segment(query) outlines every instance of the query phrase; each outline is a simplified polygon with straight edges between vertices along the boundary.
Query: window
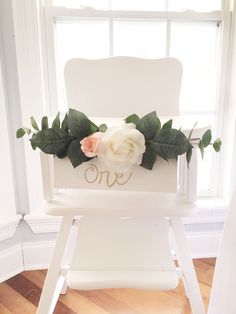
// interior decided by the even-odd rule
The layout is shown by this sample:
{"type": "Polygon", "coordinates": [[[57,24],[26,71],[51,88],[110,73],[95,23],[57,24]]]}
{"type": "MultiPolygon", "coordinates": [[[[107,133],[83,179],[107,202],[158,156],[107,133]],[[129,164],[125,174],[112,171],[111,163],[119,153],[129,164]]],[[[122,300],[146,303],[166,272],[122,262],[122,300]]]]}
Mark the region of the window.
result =
{"type": "MultiPolygon", "coordinates": [[[[54,0],[52,5],[46,7],[46,35],[49,52],[48,66],[49,76],[49,90],[51,90],[51,101],[50,106],[53,113],[58,110],[63,111],[67,109],[64,87],[63,69],[66,61],[73,57],[94,58],[102,58],[111,56],[122,55],[150,58],[159,58],[169,56],[178,58],[183,64],[184,72],[180,102],[181,114],[196,114],[196,120],[204,115],[212,122],[214,134],[221,135],[221,131],[218,116],[219,108],[220,80],[222,76],[222,44],[223,36],[221,4],[220,0],[127,0],[54,0]]],[[[199,194],[204,195],[217,194],[217,179],[212,177],[217,165],[217,156],[207,152],[203,163],[200,163],[199,171],[198,190],[199,194]]]]}

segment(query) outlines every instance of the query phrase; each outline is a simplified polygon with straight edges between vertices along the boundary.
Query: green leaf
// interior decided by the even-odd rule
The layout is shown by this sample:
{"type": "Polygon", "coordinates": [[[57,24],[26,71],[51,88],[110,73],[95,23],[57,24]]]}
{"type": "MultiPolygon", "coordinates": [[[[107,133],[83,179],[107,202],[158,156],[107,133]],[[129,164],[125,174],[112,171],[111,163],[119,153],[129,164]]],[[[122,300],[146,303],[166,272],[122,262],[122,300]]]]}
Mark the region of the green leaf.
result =
{"type": "Polygon", "coordinates": [[[24,136],[26,132],[25,132],[24,128],[19,128],[16,132],[16,137],[19,138],[23,137],[24,136]]]}
{"type": "Polygon", "coordinates": [[[91,158],[86,157],[82,151],[81,148],[80,140],[78,139],[74,140],[73,140],[70,144],[67,151],[68,158],[69,158],[74,168],[78,166],[84,162],[89,160],[91,158]]]}
{"type": "Polygon", "coordinates": [[[209,129],[203,134],[202,139],[202,144],[204,148],[208,146],[211,142],[212,136],[211,130],[209,129]]]}
{"type": "Polygon", "coordinates": [[[199,148],[201,153],[202,159],[204,158],[204,145],[201,139],[198,145],[199,148]]]}
{"type": "Polygon", "coordinates": [[[41,125],[42,131],[44,129],[48,129],[48,119],[45,115],[43,118],[42,116],[41,125]]]}
{"type": "Polygon", "coordinates": [[[34,117],[29,118],[31,119],[31,124],[33,128],[37,131],[39,131],[39,128],[36,121],[35,121],[34,117]]]}
{"type": "Polygon", "coordinates": [[[152,148],[155,153],[165,159],[165,160],[173,158],[177,159],[177,156],[181,155],[187,152],[189,149],[191,145],[188,140],[186,136],[180,131],[176,129],[164,129],[157,133],[154,139],[149,142],[150,143],[152,148]]]}
{"type": "Polygon", "coordinates": [[[100,132],[106,132],[106,131],[108,128],[106,124],[101,124],[99,127],[100,132]]]}
{"type": "Polygon", "coordinates": [[[67,155],[67,149],[69,148],[67,148],[65,149],[59,153],[58,152],[57,157],[61,159],[66,157],[67,155]]]}
{"type": "Polygon", "coordinates": [[[171,119],[169,120],[165,123],[163,124],[162,129],[163,130],[167,129],[171,129],[172,127],[173,120],[171,119]]]}
{"type": "Polygon", "coordinates": [[[27,133],[29,136],[31,133],[31,129],[23,127],[24,128],[19,128],[16,133],[16,137],[19,138],[23,136],[27,133]]]}
{"type": "Polygon", "coordinates": [[[35,150],[36,150],[37,146],[32,142],[32,138],[37,134],[33,134],[33,135],[30,141],[32,149],[35,150]]]}
{"type": "Polygon", "coordinates": [[[61,127],[64,131],[68,132],[68,117],[67,113],[66,113],[61,125],[61,127]]]}
{"type": "Polygon", "coordinates": [[[192,155],[192,151],[193,147],[191,147],[191,149],[190,147],[186,153],[186,156],[187,166],[189,169],[189,165],[191,160],[192,155]]]}
{"type": "Polygon", "coordinates": [[[50,129],[44,129],[36,134],[35,133],[31,139],[31,141],[32,145],[39,148],[40,149],[45,153],[50,154],[59,154],[67,149],[69,145],[74,138],[74,137],[70,135],[66,132],[64,130],[58,129],[48,128],[50,129]]]}
{"type": "Polygon", "coordinates": [[[31,134],[31,129],[27,128],[24,128],[25,132],[29,135],[31,134]]]}
{"type": "Polygon", "coordinates": [[[124,119],[126,123],[134,123],[136,126],[137,124],[138,123],[140,119],[138,115],[137,114],[133,114],[124,119]]]}
{"type": "Polygon", "coordinates": [[[61,128],[60,127],[60,114],[59,111],[55,118],[53,122],[52,123],[52,128],[57,129],[61,128]]]}
{"type": "Polygon", "coordinates": [[[151,146],[147,144],[146,146],[146,150],[143,155],[142,162],[140,166],[149,170],[152,170],[153,166],[156,161],[157,156],[155,152],[152,150],[151,146]]]}
{"type": "Polygon", "coordinates": [[[190,131],[188,138],[190,140],[195,127],[196,127],[196,126],[198,122],[196,121],[193,126],[191,130],[190,131]]]}
{"type": "Polygon", "coordinates": [[[72,135],[73,135],[79,139],[81,140],[86,137],[100,130],[98,128],[92,121],[91,122],[85,114],[74,109],[70,109],[68,115],[68,127],[72,135]]]}
{"type": "Polygon", "coordinates": [[[221,148],[222,143],[220,138],[218,138],[214,141],[213,146],[214,150],[217,152],[219,152],[221,148]]]}
{"type": "Polygon", "coordinates": [[[144,136],[146,140],[151,140],[161,127],[161,124],[159,119],[157,116],[155,111],[154,111],[150,113],[141,118],[138,122],[136,126],[136,127],[144,136]]]}

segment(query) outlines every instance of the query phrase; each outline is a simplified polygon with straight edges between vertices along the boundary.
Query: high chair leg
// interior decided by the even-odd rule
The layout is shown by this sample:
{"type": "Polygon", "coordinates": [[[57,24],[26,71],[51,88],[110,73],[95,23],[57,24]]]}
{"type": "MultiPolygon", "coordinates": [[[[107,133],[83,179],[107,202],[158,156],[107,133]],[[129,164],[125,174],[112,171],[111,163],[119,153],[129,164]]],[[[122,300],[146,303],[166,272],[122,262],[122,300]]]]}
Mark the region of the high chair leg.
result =
{"type": "Polygon", "coordinates": [[[197,279],[193,263],[190,254],[187,241],[185,234],[185,230],[181,218],[174,217],[170,219],[171,223],[175,237],[179,261],[180,266],[183,272],[187,295],[192,309],[192,314],[206,314],[202,298],[197,279]]]}
{"type": "Polygon", "coordinates": [[[56,244],[54,250],[53,257],[48,270],[44,285],[38,307],[36,314],[52,314],[65,281],[65,277],[60,274],[61,267],[65,249],[73,221],[73,217],[64,217],[57,238],[56,244]]]}

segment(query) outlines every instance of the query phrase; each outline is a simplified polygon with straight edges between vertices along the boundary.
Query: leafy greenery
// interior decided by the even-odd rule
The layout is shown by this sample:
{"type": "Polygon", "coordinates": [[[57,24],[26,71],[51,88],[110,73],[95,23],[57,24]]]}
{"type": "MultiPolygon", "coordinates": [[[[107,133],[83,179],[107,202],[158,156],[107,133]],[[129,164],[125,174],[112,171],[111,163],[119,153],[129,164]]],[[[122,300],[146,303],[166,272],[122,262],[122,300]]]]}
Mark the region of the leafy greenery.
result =
{"type": "Polygon", "coordinates": [[[41,123],[42,131],[44,129],[48,129],[49,125],[48,124],[48,119],[45,115],[44,117],[42,117],[41,123]]]}
{"type": "Polygon", "coordinates": [[[86,137],[100,130],[99,129],[92,121],[91,122],[85,114],[74,109],[70,109],[68,115],[68,130],[69,128],[71,134],[75,136],[77,138],[81,140],[86,137]]]}
{"type": "Polygon", "coordinates": [[[151,144],[147,144],[146,147],[146,151],[144,152],[141,164],[141,166],[149,170],[151,170],[153,167],[156,161],[157,157],[157,155],[153,150],[150,145],[151,144]]]}
{"type": "Polygon", "coordinates": [[[159,132],[157,134],[153,139],[149,141],[154,152],[161,157],[166,160],[174,158],[178,158],[176,157],[183,154],[187,152],[191,146],[186,136],[180,131],[176,129],[170,129],[163,129],[159,132]]]}
{"type": "Polygon", "coordinates": [[[59,112],[53,121],[52,126],[53,129],[60,129],[60,114],[59,112]]]}
{"type": "Polygon", "coordinates": [[[34,130],[35,129],[37,131],[39,131],[39,128],[34,118],[32,116],[31,119],[31,124],[34,130]]]}
{"type": "Polygon", "coordinates": [[[155,134],[159,131],[161,127],[161,123],[158,117],[157,116],[155,111],[152,112],[146,115],[139,120],[138,121],[136,127],[144,136],[146,140],[149,140],[153,138],[155,134]]]}
{"type": "Polygon", "coordinates": [[[106,131],[108,128],[106,124],[101,124],[99,127],[99,131],[102,132],[106,132],[106,131]]]}
{"type": "Polygon", "coordinates": [[[73,166],[76,167],[83,163],[84,162],[89,160],[91,158],[86,157],[82,151],[81,149],[80,140],[76,139],[77,140],[72,141],[68,149],[67,153],[68,157],[70,160],[73,166]]]}
{"type": "Polygon", "coordinates": [[[124,119],[126,123],[134,123],[136,126],[137,124],[138,123],[140,119],[138,115],[137,114],[133,114],[129,116],[125,119],[124,119]]]}
{"type": "MultiPolygon", "coordinates": [[[[40,148],[44,153],[56,155],[60,158],[68,157],[75,168],[76,167],[92,158],[86,157],[81,149],[80,141],[86,137],[96,132],[106,132],[107,128],[107,124],[101,124],[99,127],[90,120],[85,114],[74,109],[70,109],[61,122],[59,113],[58,112],[50,127],[47,116],[42,117],[41,122],[41,131],[33,116],[31,120],[32,129],[23,127],[18,129],[15,137],[20,138],[26,134],[31,135],[30,142],[33,149],[40,148]]],[[[172,119],[162,125],[155,111],[154,111],[140,118],[137,114],[132,114],[125,119],[125,123],[134,123],[136,127],[144,136],[145,140],[146,150],[143,155],[141,166],[147,169],[152,170],[158,156],[166,160],[173,159],[177,159],[181,154],[185,154],[188,165],[191,161],[192,151],[194,146],[198,146],[203,158],[204,150],[212,144],[214,151],[219,152],[222,144],[219,137],[212,143],[212,135],[211,130],[207,130],[201,138],[193,139],[192,135],[196,122],[194,125],[188,137],[179,129],[172,128],[172,119]]]]}
{"type": "Polygon", "coordinates": [[[70,143],[74,138],[73,136],[63,130],[59,129],[48,128],[48,129],[44,128],[32,137],[31,142],[34,146],[39,148],[40,149],[45,153],[50,154],[54,154],[56,155],[67,149],[70,143]]]}
{"type": "Polygon", "coordinates": [[[16,137],[19,138],[23,136],[27,133],[29,136],[31,133],[31,129],[27,128],[19,128],[16,133],[16,137]]]}
{"type": "Polygon", "coordinates": [[[222,143],[220,138],[218,138],[214,141],[213,146],[214,150],[217,152],[219,152],[221,147],[222,143]]]}

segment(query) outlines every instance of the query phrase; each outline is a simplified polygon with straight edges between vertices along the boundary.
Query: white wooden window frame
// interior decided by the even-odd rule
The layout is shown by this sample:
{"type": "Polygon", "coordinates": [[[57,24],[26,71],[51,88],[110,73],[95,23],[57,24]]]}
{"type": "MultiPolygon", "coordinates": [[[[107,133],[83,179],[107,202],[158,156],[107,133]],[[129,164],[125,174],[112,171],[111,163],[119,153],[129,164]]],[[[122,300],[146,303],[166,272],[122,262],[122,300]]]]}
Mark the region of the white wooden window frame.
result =
{"type": "MultiPolygon", "coordinates": [[[[52,5],[52,0],[48,0],[44,3],[42,16],[43,20],[42,26],[43,28],[43,39],[46,45],[46,49],[44,57],[46,87],[48,94],[46,108],[46,113],[54,115],[58,111],[57,100],[57,84],[55,47],[54,34],[54,30],[55,22],[59,20],[78,19],[104,19],[109,20],[110,26],[110,30],[112,29],[114,20],[126,20],[166,21],[167,35],[166,55],[169,56],[170,32],[170,21],[191,21],[198,22],[203,21],[220,23],[222,24],[220,59],[217,102],[216,111],[216,122],[217,134],[224,139],[228,138],[225,135],[232,126],[228,125],[226,121],[221,118],[227,111],[227,104],[226,100],[228,79],[228,60],[230,44],[231,14],[229,0],[222,0],[222,11],[202,12],[187,11],[179,12],[171,12],[167,11],[163,12],[158,11],[154,12],[132,11],[107,11],[88,8],[81,9],[62,7],[57,7],[52,5]]],[[[207,196],[228,197],[226,187],[229,183],[227,175],[230,171],[229,166],[223,166],[223,160],[225,160],[224,151],[220,158],[216,155],[213,159],[213,166],[214,176],[212,175],[210,190],[200,196],[207,196]],[[214,169],[220,169],[220,171],[214,171],[214,169]]],[[[110,31],[110,56],[113,56],[113,44],[112,31],[110,31]]],[[[183,175],[181,179],[181,186],[186,186],[186,179],[187,175],[183,175]]],[[[225,154],[230,154],[229,148],[225,154]]]]}

